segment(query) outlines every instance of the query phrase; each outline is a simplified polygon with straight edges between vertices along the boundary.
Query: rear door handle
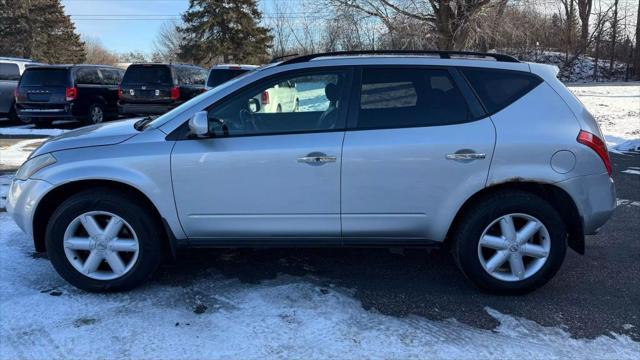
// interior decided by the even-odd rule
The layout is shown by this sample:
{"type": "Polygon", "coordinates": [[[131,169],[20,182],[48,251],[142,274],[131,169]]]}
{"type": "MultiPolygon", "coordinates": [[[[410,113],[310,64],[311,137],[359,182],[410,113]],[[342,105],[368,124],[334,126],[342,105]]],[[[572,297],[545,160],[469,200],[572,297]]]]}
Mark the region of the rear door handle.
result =
{"type": "Polygon", "coordinates": [[[486,154],[482,153],[455,153],[451,154],[447,154],[445,159],[452,160],[471,160],[484,159],[486,158],[486,154]]]}
{"type": "Polygon", "coordinates": [[[313,152],[303,157],[298,158],[297,161],[300,163],[305,163],[313,165],[320,165],[331,162],[336,162],[337,158],[336,156],[329,156],[323,153],[317,152],[313,152]]]}

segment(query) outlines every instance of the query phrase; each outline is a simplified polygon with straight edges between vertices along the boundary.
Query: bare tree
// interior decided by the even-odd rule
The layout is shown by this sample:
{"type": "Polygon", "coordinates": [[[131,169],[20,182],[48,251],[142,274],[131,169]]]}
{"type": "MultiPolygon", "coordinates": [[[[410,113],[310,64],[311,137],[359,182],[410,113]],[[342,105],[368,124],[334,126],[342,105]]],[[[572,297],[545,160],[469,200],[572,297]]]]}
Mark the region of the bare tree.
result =
{"type": "Polygon", "coordinates": [[[175,21],[169,21],[162,24],[154,42],[154,46],[153,61],[164,62],[170,62],[185,61],[189,59],[180,59],[179,52],[180,47],[184,42],[184,37],[178,30],[179,23],[175,21]]]}
{"type": "Polygon", "coordinates": [[[581,28],[580,39],[581,39],[580,46],[585,48],[587,47],[587,43],[589,36],[589,20],[592,12],[593,0],[577,0],[578,12],[581,24],[581,28]]]}
{"type": "Polygon", "coordinates": [[[615,53],[618,31],[619,33],[619,8],[618,3],[619,5],[619,0],[614,0],[613,7],[613,11],[610,29],[611,29],[610,49],[610,53],[609,72],[613,71],[613,68],[615,60],[615,53]]]}
{"type": "Polygon", "coordinates": [[[106,49],[98,38],[88,37],[83,38],[83,39],[86,56],[85,62],[89,64],[93,64],[114,65],[118,62],[118,55],[115,53],[106,49]]]}
{"type": "Polygon", "coordinates": [[[634,79],[636,80],[640,80],[640,2],[638,2],[637,17],[636,21],[635,38],[635,48],[633,57],[634,57],[633,63],[634,79]]]}

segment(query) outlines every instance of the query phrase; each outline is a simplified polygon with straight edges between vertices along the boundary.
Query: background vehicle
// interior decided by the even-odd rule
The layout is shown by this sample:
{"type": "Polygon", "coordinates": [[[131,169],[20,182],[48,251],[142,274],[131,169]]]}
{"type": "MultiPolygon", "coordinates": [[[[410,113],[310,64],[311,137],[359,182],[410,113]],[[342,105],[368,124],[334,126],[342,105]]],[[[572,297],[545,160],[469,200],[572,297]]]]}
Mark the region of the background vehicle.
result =
{"type": "Polygon", "coordinates": [[[207,79],[207,71],[203,68],[194,65],[178,64],[155,64],[133,64],[127,68],[120,87],[118,107],[121,114],[141,115],[156,114],[162,114],[205,91],[205,83],[207,79]]]}
{"type": "Polygon", "coordinates": [[[16,94],[16,107],[18,115],[23,121],[32,121],[38,125],[49,125],[53,120],[76,119],[92,124],[100,123],[113,116],[117,116],[117,109],[116,105],[118,84],[122,76],[122,70],[113,67],[100,65],[47,65],[27,68],[21,79],[16,94]]]}
{"type": "Polygon", "coordinates": [[[21,75],[27,67],[35,65],[43,65],[29,59],[15,58],[0,57],[0,118],[4,117],[8,117],[13,120],[19,120],[15,111],[15,96],[14,92],[18,85],[21,75]]]}
{"type": "Polygon", "coordinates": [[[443,245],[451,249],[460,269],[478,288],[497,293],[523,293],[544,285],[560,268],[568,246],[584,254],[586,234],[594,234],[609,218],[617,205],[607,150],[596,122],[580,102],[558,81],[554,67],[524,63],[506,55],[457,52],[349,52],[303,56],[262,68],[219,90],[210,92],[157,119],[129,120],[68,133],[44,143],[18,171],[9,191],[6,208],[21,228],[34,237],[36,251],[46,251],[58,273],[72,284],[91,291],[123,290],[141,283],[154,271],[161,259],[180,246],[422,246],[443,245]],[[288,107],[279,112],[264,112],[259,97],[284,83],[295,84],[301,105],[296,109],[288,107]]]}
{"type": "Polygon", "coordinates": [[[214,66],[210,69],[206,85],[206,89],[209,90],[232,79],[245,73],[254,70],[258,68],[258,66],[252,65],[221,64],[220,64],[214,66]]]}
{"type": "Polygon", "coordinates": [[[255,97],[260,101],[260,112],[270,113],[293,112],[298,110],[300,104],[295,82],[290,81],[286,81],[264,90],[260,95],[255,97]]]}

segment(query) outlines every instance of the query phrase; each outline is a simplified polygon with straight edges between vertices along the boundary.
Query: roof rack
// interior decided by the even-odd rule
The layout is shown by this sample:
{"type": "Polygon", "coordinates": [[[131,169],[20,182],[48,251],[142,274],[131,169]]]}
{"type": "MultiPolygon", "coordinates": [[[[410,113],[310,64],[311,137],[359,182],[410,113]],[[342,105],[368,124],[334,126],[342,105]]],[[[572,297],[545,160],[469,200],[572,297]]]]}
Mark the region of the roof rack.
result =
{"type": "Polygon", "coordinates": [[[283,65],[306,62],[316,58],[323,57],[362,55],[438,55],[442,59],[450,59],[452,55],[479,57],[491,57],[500,62],[507,62],[516,63],[520,61],[510,55],[491,53],[464,51],[427,50],[374,50],[370,51],[344,51],[320,53],[308,55],[299,56],[281,63],[278,65],[283,65]]]}
{"type": "Polygon", "coordinates": [[[270,60],[269,64],[275,63],[285,58],[292,57],[299,57],[299,54],[297,53],[293,53],[291,54],[287,54],[279,56],[274,57],[270,60]]]}

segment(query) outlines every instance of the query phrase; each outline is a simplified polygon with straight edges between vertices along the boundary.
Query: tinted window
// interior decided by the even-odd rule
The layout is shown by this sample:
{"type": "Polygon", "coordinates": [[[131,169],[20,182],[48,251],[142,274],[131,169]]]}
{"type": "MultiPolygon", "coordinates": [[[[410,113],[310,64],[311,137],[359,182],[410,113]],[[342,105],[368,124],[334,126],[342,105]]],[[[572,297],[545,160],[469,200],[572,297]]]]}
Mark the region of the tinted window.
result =
{"type": "Polygon", "coordinates": [[[32,68],[26,69],[20,80],[20,86],[68,86],[70,83],[68,69],[44,68],[38,68],[34,67],[32,68]]]}
{"type": "Polygon", "coordinates": [[[171,85],[173,84],[171,72],[170,68],[165,65],[132,65],[128,67],[122,80],[122,84],[133,85],[156,84],[167,85],[171,85]]]}
{"type": "Polygon", "coordinates": [[[236,77],[249,71],[245,69],[212,69],[209,76],[207,83],[208,87],[214,87],[226,82],[236,77]]]}
{"type": "Polygon", "coordinates": [[[100,75],[97,68],[82,68],[77,70],[76,74],[75,83],[78,84],[87,84],[92,85],[97,84],[101,84],[102,82],[100,75]]]}
{"type": "Polygon", "coordinates": [[[105,84],[116,85],[120,84],[121,78],[121,72],[117,70],[113,69],[101,69],[100,71],[102,75],[105,84]]]}
{"type": "Polygon", "coordinates": [[[360,97],[360,107],[357,128],[384,128],[443,125],[460,123],[467,121],[470,117],[466,102],[446,70],[428,69],[365,69],[363,73],[360,97]]]}
{"type": "Polygon", "coordinates": [[[176,72],[178,80],[181,85],[204,85],[206,80],[206,70],[198,67],[193,67],[181,66],[176,68],[176,72]]]}
{"type": "Polygon", "coordinates": [[[19,68],[17,64],[7,63],[0,63],[0,80],[7,80],[16,81],[20,79],[20,77],[19,68]]]}
{"type": "Polygon", "coordinates": [[[480,99],[489,113],[494,113],[502,109],[523,96],[543,81],[540,78],[529,73],[515,71],[488,69],[464,69],[463,72],[478,95],[480,99]]]}
{"type": "Polygon", "coordinates": [[[337,129],[344,127],[344,119],[346,107],[348,103],[346,99],[348,73],[344,71],[333,71],[303,75],[286,75],[240,93],[231,97],[229,101],[215,107],[209,111],[209,122],[210,132],[215,136],[249,135],[283,133],[302,132],[337,129]]]}

